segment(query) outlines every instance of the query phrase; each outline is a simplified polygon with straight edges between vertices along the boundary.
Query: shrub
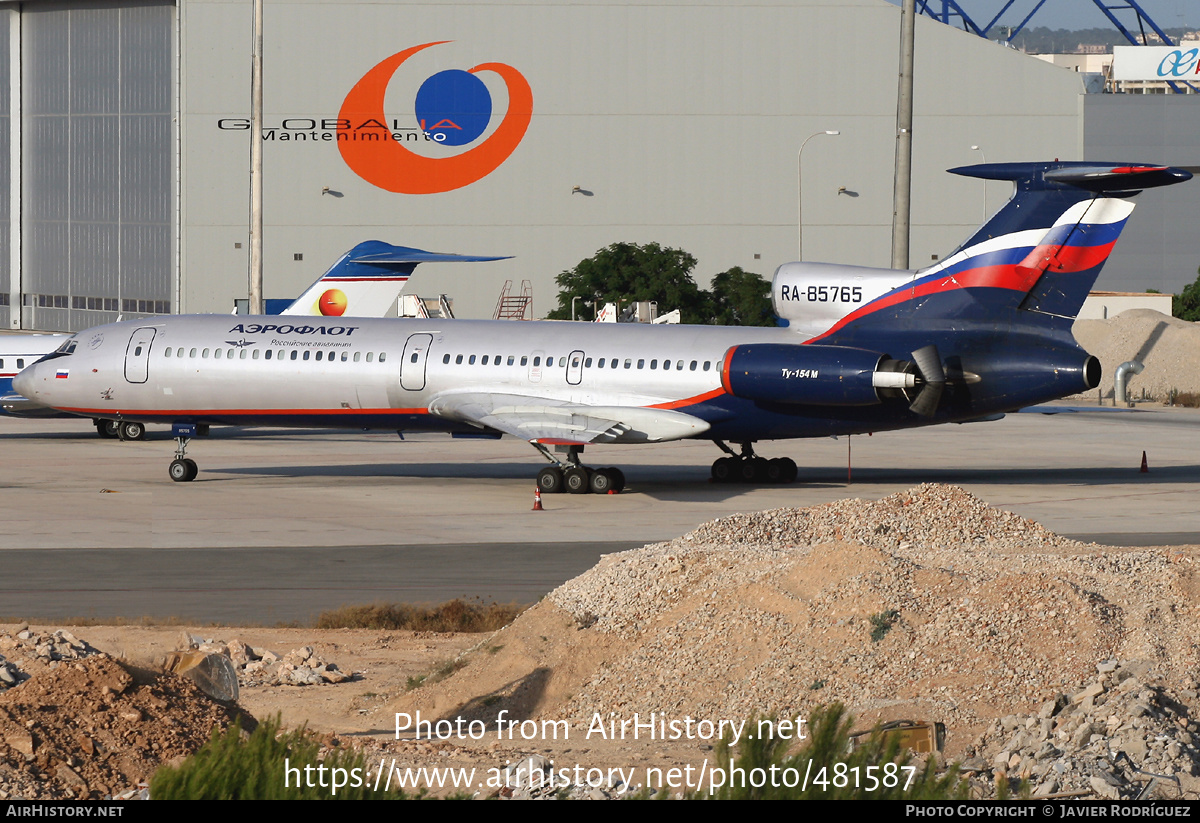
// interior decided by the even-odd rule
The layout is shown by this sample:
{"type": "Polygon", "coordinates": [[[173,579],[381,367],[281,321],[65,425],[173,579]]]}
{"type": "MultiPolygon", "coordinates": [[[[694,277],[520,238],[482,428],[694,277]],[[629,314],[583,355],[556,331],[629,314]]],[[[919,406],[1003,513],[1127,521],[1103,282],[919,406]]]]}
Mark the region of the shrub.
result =
{"type": "Polygon", "coordinates": [[[319,760],[320,747],[314,736],[303,729],[280,735],[280,718],[261,723],[245,740],[239,725],[235,724],[221,734],[215,731],[207,744],[177,767],[165,766],[159,769],[150,782],[150,796],[157,800],[328,799],[408,799],[403,792],[372,791],[374,772],[369,772],[362,753],[339,749],[319,760]],[[341,786],[334,790],[334,775],[340,775],[341,786]]]}

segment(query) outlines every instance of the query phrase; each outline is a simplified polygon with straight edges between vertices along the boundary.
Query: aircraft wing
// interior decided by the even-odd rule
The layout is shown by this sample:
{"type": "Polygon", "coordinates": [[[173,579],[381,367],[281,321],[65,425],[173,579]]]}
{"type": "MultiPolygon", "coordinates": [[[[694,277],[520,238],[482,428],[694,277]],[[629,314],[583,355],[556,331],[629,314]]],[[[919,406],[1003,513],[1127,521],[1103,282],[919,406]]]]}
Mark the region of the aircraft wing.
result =
{"type": "Polygon", "coordinates": [[[436,395],[429,404],[429,411],[434,415],[497,431],[529,441],[570,444],[659,442],[687,438],[701,434],[710,428],[709,423],[695,416],[672,410],[634,406],[615,406],[590,405],[528,395],[482,392],[449,392],[436,395]]]}

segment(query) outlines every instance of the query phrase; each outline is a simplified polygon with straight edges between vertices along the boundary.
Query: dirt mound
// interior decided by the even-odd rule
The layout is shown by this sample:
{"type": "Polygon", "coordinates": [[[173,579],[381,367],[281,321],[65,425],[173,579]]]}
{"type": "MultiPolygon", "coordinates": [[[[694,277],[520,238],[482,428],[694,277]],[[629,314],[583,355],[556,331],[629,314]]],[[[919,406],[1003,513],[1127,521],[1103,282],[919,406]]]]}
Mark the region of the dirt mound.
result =
{"type": "MultiPolygon", "coordinates": [[[[1144,394],[1151,399],[1165,400],[1171,391],[1200,393],[1200,324],[1180,320],[1152,310],[1135,309],[1104,320],[1078,320],[1073,327],[1075,337],[1082,347],[1100,359],[1103,367],[1102,389],[1106,398],[1113,397],[1113,382],[1117,367],[1128,360],[1140,360],[1146,366],[1142,374],[1129,376],[1127,385],[1129,398],[1140,398],[1144,394]]],[[[1094,399],[1097,394],[1094,390],[1083,395],[1094,399]]]]}
{"type": "Polygon", "coordinates": [[[502,708],[513,717],[563,718],[585,727],[596,712],[624,717],[652,712],[717,720],[749,717],[754,712],[802,713],[831,700],[845,701],[864,722],[910,716],[940,720],[952,728],[951,748],[960,751],[994,718],[1023,711],[1094,676],[1098,660],[1144,659],[1168,676],[1194,671],[1198,660],[1190,562],[1161,551],[1088,546],[1059,537],[1035,523],[988,506],[959,488],[926,485],[876,501],[846,500],[822,506],[737,515],[707,523],[680,539],[604,557],[596,567],[568,582],[458,663],[462,670],[441,683],[425,686],[397,700],[394,709],[493,720],[502,708]]]}
{"type": "MultiPolygon", "coordinates": [[[[236,719],[236,710],[216,703],[189,681],[172,675],[134,669],[106,655],[100,654],[39,669],[30,679],[0,694],[0,799],[97,799],[114,796],[148,779],[159,765],[194,752],[209,739],[214,727],[225,729],[236,719]]],[[[253,719],[243,717],[243,728],[252,727],[253,719]]]]}

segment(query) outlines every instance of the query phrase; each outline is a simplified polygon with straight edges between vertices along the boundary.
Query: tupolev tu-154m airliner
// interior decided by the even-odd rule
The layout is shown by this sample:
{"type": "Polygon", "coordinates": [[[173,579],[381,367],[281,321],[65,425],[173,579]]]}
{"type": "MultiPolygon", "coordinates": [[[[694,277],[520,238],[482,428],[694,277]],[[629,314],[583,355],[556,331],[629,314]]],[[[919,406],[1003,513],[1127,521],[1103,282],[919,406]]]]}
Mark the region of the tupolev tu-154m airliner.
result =
{"type": "Polygon", "coordinates": [[[758,441],[872,432],[983,419],[1094,388],[1101,378],[1100,362],[1074,342],[1071,325],[1133,208],[1133,196],[1143,189],[1187,181],[1189,172],[1164,166],[1076,162],[977,164],[952,173],[1014,183],[1012,199],[954,253],[923,271],[885,270],[843,265],[789,263],[775,271],[772,289],[774,310],[787,327],[770,328],[491,321],[279,317],[177,316],[116,323],[77,333],[53,353],[19,374],[13,387],[36,402],[85,416],[173,424],[178,447],[169,472],[174,481],[194,480],[198,466],[184,454],[199,425],[292,425],[432,431],[479,437],[509,435],[527,440],[550,462],[536,478],[541,491],[618,492],[625,482],[618,468],[589,469],[579,462],[584,446],[709,438],[727,454],[712,464],[713,480],[790,482],[798,472],[792,459],[755,456],[758,441]]]}

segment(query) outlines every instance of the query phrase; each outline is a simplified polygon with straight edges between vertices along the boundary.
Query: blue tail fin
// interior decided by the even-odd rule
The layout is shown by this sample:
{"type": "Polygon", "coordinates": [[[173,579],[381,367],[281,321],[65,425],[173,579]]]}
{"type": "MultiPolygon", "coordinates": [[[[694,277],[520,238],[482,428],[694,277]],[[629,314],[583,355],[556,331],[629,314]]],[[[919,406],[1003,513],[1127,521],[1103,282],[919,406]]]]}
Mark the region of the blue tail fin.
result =
{"type": "Polygon", "coordinates": [[[1185,170],[1160,166],[1074,162],[1044,163],[985,164],[951,169],[952,173],[984,179],[1012,180],[1016,188],[1012,199],[952,255],[920,273],[915,285],[940,290],[951,275],[954,286],[1003,289],[1019,309],[1065,318],[1075,318],[1134,207],[1131,198],[1143,189],[1183,182],[1192,176],[1185,170]]]}

